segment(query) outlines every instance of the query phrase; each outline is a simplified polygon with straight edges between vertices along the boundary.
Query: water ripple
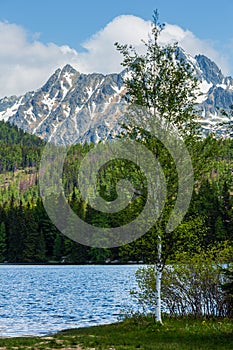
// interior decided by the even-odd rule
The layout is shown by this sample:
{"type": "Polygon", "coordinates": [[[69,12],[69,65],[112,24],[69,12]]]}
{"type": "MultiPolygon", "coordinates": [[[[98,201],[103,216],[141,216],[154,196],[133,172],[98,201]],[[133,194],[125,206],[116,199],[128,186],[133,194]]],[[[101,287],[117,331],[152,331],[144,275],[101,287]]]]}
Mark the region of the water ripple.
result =
{"type": "Polygon", "coordinates": [[[6,336],[45,335],[64,329],[116,322],[124,305],[132,302],[129,295],[129,291],[135,283],[134,273],[138,267],[134,265],[126,266],[66,266],[20,265],[0,265],[0,283],[1,287],[0,296],[0,336],[6,336]]]}

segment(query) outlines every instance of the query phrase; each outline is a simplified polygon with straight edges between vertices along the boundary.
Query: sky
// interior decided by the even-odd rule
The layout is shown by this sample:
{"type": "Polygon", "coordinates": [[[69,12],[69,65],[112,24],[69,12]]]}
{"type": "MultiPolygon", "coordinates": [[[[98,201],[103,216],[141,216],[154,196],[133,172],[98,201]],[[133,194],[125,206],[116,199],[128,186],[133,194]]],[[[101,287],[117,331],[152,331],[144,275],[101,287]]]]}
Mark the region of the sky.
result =
{"type": "Polygon", "coordinates": [[[160,17],[160,21],[166,24],[160,43],[165,43],[177,41],[190,55],[204,54],[216,62],[225,75],[233,75],[233,0],[227,0],[189,0],[119,0],[115,1],[107,0],[42,0],[38,1],[26,0],[0,0],[0,97],[22,94],[40,87],[56,69],[61,67],[68,63],[81,72],[85,73],[98,72],[105,73],[118,72],[122,69],[121,65],[122,57],[115,49],[114,42],[132,44],[140,51],[142,47],[141,39],[147,40],[153,10],[158,9],[160,17]]]}

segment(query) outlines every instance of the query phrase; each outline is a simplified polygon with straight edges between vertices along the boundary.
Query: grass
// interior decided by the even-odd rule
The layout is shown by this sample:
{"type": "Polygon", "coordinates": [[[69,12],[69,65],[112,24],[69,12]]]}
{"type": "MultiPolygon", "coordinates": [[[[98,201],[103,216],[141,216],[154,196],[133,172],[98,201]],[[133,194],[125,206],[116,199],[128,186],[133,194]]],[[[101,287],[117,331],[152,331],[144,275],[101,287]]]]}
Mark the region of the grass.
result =
{"type": "Polygon", "coordinates": [[[144,318],[140,320],[129,319],[119,323],[115,324],[70,330],[66,330],[52,336],[32,338],[12,338],[0,339],[0,349],[23,350],[71,349],[120,350],[134,350],[138,349],[149,350],[211,350],[221,350],[233,349],[233,322],[227,319],[204,320],[184,319],[177,320],[166,318],[163,325],[156,324],[150,318],[144,318]]]}

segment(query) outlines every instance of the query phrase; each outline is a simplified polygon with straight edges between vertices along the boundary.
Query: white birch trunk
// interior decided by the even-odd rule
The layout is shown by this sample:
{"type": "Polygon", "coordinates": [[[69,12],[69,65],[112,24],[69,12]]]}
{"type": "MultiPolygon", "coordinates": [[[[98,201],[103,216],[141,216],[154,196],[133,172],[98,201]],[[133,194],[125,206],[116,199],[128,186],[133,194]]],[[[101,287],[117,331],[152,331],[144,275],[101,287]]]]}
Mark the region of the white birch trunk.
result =
{"type": "Polygon", "coordinates": [[[161,288],[162,270],[162,265],[161,261],[162,247],[161,238],[159,235],[158,240],[157,248],[158,258],[156,266],[156,290],[157,294],[156,299],[157,297],[156,304],[155,316],[157,322],[162,323],[161,310],[161,288]]]}

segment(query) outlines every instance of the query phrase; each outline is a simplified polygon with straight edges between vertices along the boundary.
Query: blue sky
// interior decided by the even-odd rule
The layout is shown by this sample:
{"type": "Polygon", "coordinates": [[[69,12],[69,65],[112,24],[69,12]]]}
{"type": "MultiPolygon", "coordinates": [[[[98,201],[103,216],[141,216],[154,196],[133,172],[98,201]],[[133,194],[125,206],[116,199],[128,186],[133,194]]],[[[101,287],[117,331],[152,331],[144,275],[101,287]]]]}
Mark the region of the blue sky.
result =
{"type": "Polygon", "coordinates": [[[148,22],[151,18],[153,10],[157,8],[160,14],[160,20],[174,26],[170,28],[174,35],[181,39],[185,49],[195,54],[201,51],[217,62],[225,73],[233,75],[233,25],[232,21],[233,7],[233,0],[227,0],[218,1],[212,0],[181,1],[155,0],[132,0],[104,1],[84,0],[80,1],[70,0],[42,0],[38,1],[26,0],[0,0],[0,73],[4,74],[0,81],[0,85],[5,87],[0,89],[0,95],[18,94],[37,87],[58,67],[69,61],[75,68],[85,72],[94,71],[101,71],[105,73],[119,70],[119,56],[114,57],[114,51],[109,52],[108,45],[113,47],[113,41],[120,40],[132,41],[137,46],[136,35],[138,36],[146,30],[148,22]],[[134,15],[125,17],[117,21],[116,18],[122,15],[134,15]],[[105,50],[108,61],[103,63],[105,50]],[[137,18],[144,20],[140,24],[137,18]]]}

